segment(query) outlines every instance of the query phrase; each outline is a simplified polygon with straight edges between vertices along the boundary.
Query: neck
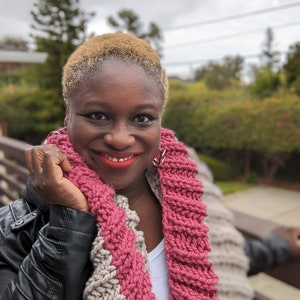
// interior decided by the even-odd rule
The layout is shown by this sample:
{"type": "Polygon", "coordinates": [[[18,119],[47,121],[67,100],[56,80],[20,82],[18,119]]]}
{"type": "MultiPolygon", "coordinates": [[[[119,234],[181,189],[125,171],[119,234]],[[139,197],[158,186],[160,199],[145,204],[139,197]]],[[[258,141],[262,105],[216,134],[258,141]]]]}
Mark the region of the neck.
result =
{"type": "Polygon", "coordinates": [[[117,190],[117,194],[120,194],[126,197],[128,200],[129,205],[130,209],[134,209],[137,204],[150,192],[150,189],[147,181],[145,176],[142,176],[140,181],[137,181],[134,185],[129,187],[125,189],[117,190]]]}
{"type": "Polygon", "coordinates": [[[149,252],[155,248],[163,238],[162,225],[162,208],[158,200],[153,193],[146,179],[141,183],[140,181],[139,187],[130,193],[125,195],[128,200],[128,204],[130,209],[136,212],[139,218],[139,222],[135,229],[143,231],[147,251],[149,252]]]}

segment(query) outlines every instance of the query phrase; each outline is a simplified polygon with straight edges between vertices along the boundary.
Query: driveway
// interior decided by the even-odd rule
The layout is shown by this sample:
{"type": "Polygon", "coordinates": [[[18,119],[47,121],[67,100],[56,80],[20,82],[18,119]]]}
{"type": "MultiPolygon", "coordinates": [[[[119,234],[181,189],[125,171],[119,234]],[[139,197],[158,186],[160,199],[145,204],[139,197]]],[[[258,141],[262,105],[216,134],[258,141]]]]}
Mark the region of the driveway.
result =
{"type": "MultiPolygon", "coordinates": [[[[243,191],[227,195],[224,197],[225,205],[232,209],[240,211],[250,215],[256,216],[260,218],[269,220],[280,224],[294,226],[300,226],[300,192],[293,191],[279,188],[260,185],[243,191]]],[[[259,273],[259,274],[251,277],[250,282],[256,290],[273,300],[300,299],[300,290],[295,288],[280,281],[264,273],[259,273]]]]}
{"type": "Polygon", "coordinates": [[[281,224],[293,226],[300,226],[300,192],[288,190],[285,189],[260,185],[243,191],[227,195],[224,198],[225,204],[229,207],[247,214],[256,216],[260,218],[265,219],[281,224]]]}

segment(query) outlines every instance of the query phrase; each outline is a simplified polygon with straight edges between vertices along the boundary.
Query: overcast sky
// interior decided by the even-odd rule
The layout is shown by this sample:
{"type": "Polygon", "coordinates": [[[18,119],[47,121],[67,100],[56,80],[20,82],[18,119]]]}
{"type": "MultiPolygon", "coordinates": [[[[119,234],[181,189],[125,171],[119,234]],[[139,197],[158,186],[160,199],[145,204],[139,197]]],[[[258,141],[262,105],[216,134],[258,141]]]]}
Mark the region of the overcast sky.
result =
{"type": "MultiPolygon", "coordinates": [[[[97,13],[95,17],[89,22],[89,31],[100,34],[113,31],[107,25],[106,20],[109,15],[116,15],[119,10],[124,8],[133,10],[140,18],[146,27],[151,21],[156,23],[161,29],[164,37],[162,62],[169,75],[175,75],[183,77],[188,77],[194,69],[211,59],[220,59],[227,55],[241,55],[245,57],[247,64],[258,63],[257,55],[261,53],[266,30],[269,26],[273,29],[275,36],[275,49],[285,54],[290,46],[300,40],[300,1],[292,0],[253,0],[249,1],[235,0],[130,0],[126,1],[120,0],[103,1],[95,0],[80,0],[81,5],[84,10],[97,13]]],[[[29,40],[31,18],[30,11],[33,7],[34,0],[0,0],[0,38],[7,36],[20,37],[29,40]]],[[[282,60],[286,59],[283,54],[282,60]]]]}

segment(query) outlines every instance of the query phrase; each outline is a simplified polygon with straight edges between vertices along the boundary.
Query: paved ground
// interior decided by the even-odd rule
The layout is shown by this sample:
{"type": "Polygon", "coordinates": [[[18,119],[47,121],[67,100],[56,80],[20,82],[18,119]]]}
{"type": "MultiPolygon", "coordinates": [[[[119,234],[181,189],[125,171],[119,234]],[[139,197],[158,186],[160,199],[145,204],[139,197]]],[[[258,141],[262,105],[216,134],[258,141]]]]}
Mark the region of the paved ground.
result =
{"type": "MultiPolygon", "coordinates": [[[[279,188],[264,186],[260,186],[225,196],[225,204],[229,207],[236,210],[281,224],[297,226],[300,226],[300,192],[292,191],[279,188]]],[[[252,285],[259,291],[274,300],[293,300],[300,299],[300,290],[283,283],[265,274],[262,273],[254,276],[250,279],[252,285]]]]}

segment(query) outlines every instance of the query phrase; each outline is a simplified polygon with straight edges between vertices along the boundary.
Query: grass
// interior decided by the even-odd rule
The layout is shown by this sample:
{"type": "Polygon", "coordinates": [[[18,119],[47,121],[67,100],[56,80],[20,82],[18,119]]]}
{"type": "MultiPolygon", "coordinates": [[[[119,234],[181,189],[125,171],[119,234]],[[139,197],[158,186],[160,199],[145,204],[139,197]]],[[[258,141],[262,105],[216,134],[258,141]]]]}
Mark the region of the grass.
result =
{"type": "Polygon", "coordinates": [[[216,184],[222,191],[224,196],[225,195],[232,193],[238,192],[252,187],[256,185],[254,184],[245,183],[233,182],[217,181],[216,184]]]}

